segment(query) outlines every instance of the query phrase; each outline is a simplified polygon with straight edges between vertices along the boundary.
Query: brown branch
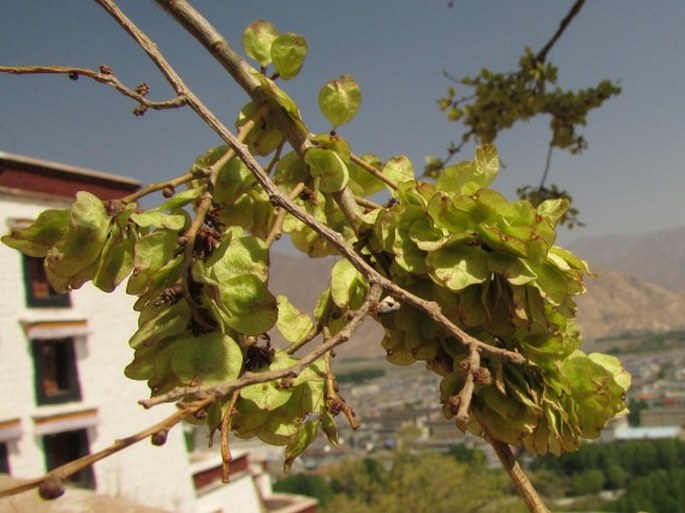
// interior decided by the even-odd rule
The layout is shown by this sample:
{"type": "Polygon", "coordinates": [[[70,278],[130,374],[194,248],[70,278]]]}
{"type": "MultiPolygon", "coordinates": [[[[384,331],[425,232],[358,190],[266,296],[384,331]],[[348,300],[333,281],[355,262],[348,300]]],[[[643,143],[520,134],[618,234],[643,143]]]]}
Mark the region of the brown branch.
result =
{"type": "Polygon", "coordinates": [[[183,175],[173,179],[162,182],[154,183],[150,184],[131,194],[120,199],[123,203],[129,203],[134,202],[143,197],[152,193],[165,189],[169,187],[174,188],[178,186],[191,181],[200,177],[201,174],[195,170],[191,170],[183,175]]]}
{"type": "Polygon", "coordinates": [[[398,190],[398,184],[371,165],[366,162],[362,159],[355,155],[351,155],[351,161],[375,177],[383,182],[387,185],[394,190],[398,190]]]}
{"type": "Polygon", "coordinates": [[[466,362],[466,374],[465,383],[461,391],[457,394],[458,406],[455,420],[460,428],[464,428],[468,422],[470,417],[470,407],[475,389],[476,379],[476,373],[481,369],[480,364],[480,354],[474,347],[470,347],[469,356],[466,362]]]}
{"type": "Polygon", "coordinates": [[[571,22],[580,11],[586,0],[577,0],[571,8],[570,10],[561,22],[559,27],[555,33],[545,46],[539,51],[535,58],[539,62],[544,62],[548,53],[564,32],[571,22]]]}
{"type": "Polygon", "coordinates": [[[488,440],[505,470],[509,476],[514,486],[531,513],[550,513],[548,509],[537,492],[520,465],[516,460],[508,444],[492,439],[488,435],[488,440]]]}
{"type": "MultiPolygon", "coordinates": [[[[285,209],[330,242],[364,276],[374,289],[379,285],[398,299],[417,308],[441,325],[466,346],[518,364],[524,363],[525,359],[521,354],[492,346],[473,337],[457,326],[442,313],[437,303],[425,300],[405,290],[381,274],[350,246],[342,235],[321,222],[295,204],[273,183],[261,166],[237,137],[188,89],[175,71],[157,50],[155,44],[139,29],[109,0],[97,0],[142,47],[180,95],[185,95],[188,104],[208,126],[230,145],[268,194],[272,203],[285,209]]],[[[257,80],[245,70],[250,68],[227,44],[209,24],[184,1],[155,0],[174,14],[184,14],[180,20],[190,12],[198,20],[187,20],[193,27],[200,26],[204,28],[225,57],[234,55],[236,60],[226,64],[227,69],[239,70],[237,81],[257,80]]],[[[246,375],[240,380],[212,390],[222,396],[247,385],[279,378],[301,372],[307,364],[315,360],[332,348],[324,344],[307,356],[290,372],[281,372],[276,376],[264,378],[269,374],[246,375]]],[[[164,399],[160,396],[140,403],[149,406],[202,391],[199,387],[185,387],[183,392],[178,391],[173,398],[169,395],[164,399]]],[[[286,116],[288,125],[284,133],[285,137],[299,130],[290,116],[286,116]]],[[[350,337],[344,330],[331,340],[337,345],[350,337]]]]}
{"type": "Polygon", "coordinates": [[[183,403],[178,411],[150,427],[126,438],[118,440],[105,449],[70,462],[56,468],[40,478],[33,479],[12,487],[0,490],[0,498],[23,492],[40,486],[46,483],[60,483],[70,476],[93,464],[145,439],[149,438],[157,432],[168,430],[184,419],[207,407],[214,401],[214,397],[207,397],[191,403],[183,403]]]}
{"type": "Polygon", "coordinates": [[[338,392],[337,381],[332,369],[332,354],[329,352],[324,356],[326,365],[326,380],[325,384],[326,396],[326,405],[329,412],[335,416],[342,412],[346,418],[350,427],[354,430],[360,429],[361,425],[357,419],[356,414],[353,409],[338,392]]]}
{"type": "MultiPolygon", "coordinates": [[[[249,152],[200,100],[183,86],[178,77],[179,85],[174,85],[187,96],[188,105],[225,141],[233,147],[238,155],[269,195],[272,203],[285,209],[330,242],[371,283],[377,283],[399,299],[423,311],[440,324],[464,344],[474,344],[480,352],[496,355],[515,363],[523,363],[526,359],[520,354],[491,346],[472,337],[449,320],[441,311],[437,303],[425,300],[405,290],[383,276],[370,265],[350,246],[342,235],[321,222],[292,202],[270,179],[261,166],[249,152]]],[[[270,102],[270,96],[266,96],[255,77],[251,74],[254,70],[228,45],[223,37],[196,11],[185,0],[154,0],[159,4],[203,43],[219,60],[234,78],[254,98],[270,102]]],[[[311,146],[299,129],[296,122],[280,109],[271,109],[268,116],[275,115],[274,121],[294,148],[311,146]]],[[[149,53],[151,58],[161,60],[166,64],[157,66],[165,70],[174,81],[176,74],[157,51],[149,53]]],[[[148,38],[141,31],[129,28],[137,37],[148,38]]],[[[110,3],[106,0],[96,0],[101,3],[110,3]]]]}
{"type": "Polygon", "coordinates": [[[220,445],[222,461],[222,482],[227,484],[230,480],[230,463],[232,460],[229,443],[229,438],[235,405],[239,397],[239,391],[235,391],[231,395],[226,411],[221,421],[220,438],[221,443],[220,445]]]}
{"type": "Polygon", "coordinates": [[[552,153],[554,148],[552,140],[550,142],[547,154],[545,166],[539,187],[538,188],[539,191],[542,192],[551,167],[551,161],[552,153]]]}
{"type": "Polygon", "coordinates": [[[355,200],[357,204],[361,207],[369,210],[373,210],[383,208],[383,206],[373,201],[366,198],[355,196],[355,200]]]}
{"type": "MultiPolygon", "coordinates": [[[[282,232],[282,225],[288,212],[285,209],[279,208],[273,225],[265,240],[266,245],[270,247],[275,241],[280,239],[282,232]]],[[[294,200],[301,194],[305,187],[304,182],[299,182],[291,191],[288,197],[290,200],[294,200]]]]}
{"type": "Polygon", "coordinates": [[[109,85],[122,94],[137,101],[144,109],[140,111],[140,107],[133,112],[141,115],[147,107],[157,110],[184,107],[186,99],[181,93],[175,98],[165,101],[150,101],[145,97],[146,91],[142,93],[140,87],[134,90],[127,87],[114,75],[108,67],[103,66],[99,72],[84,68],[60,66],[21,66],[17,67],[7,66],[0,66],[0,73],[17,74],[61,74],[66,75],[73,79],[77,79],[80,76],[84,76],[103,84],[109,85]]]}
{"type": "Polygon", "coordinates": [[[339,345],[347,341],[369,313],[380,297],[381,291],[379,285],[373,285],[370,290],[364,303],[354,314],[342,330],[308,354],[300,359],[298,363],[288,368],[265,372],[256,373],[248,372],[238,379],[224,384],[211,387],[194,386],[178,387],[166,393],[138,402],[146,408],[172,401],[191,395],[225,396],[250,385],[272,381],[287,377],[297,377],[309,365],[339,345]]]}

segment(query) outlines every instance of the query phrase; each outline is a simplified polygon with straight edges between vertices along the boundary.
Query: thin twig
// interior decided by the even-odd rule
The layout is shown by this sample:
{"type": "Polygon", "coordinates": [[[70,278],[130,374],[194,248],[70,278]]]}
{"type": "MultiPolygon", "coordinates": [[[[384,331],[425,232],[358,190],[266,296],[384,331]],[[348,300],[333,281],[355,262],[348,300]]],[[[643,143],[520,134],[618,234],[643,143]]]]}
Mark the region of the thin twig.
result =
{"type": "Polygon", "coordinates": [[[577,0],[571,8],[570,10],[561,22],[559,27],[555,33],[545,46],[539,51],[535,58],[539,62],[544,62],[548,53],[561,36],[573,19],[580,11],[586,0],[577,0]]]}
{"type": "Polygon", "coordinates": [[[191,170],[183,175],[166,181],[150,184],[131,194],[120,199],[123,203],[129,203],[134,202],[143,197],[150,194],[164,189],[168,187],[174,188],[178,186],[198,178],[198,172],[195,170],[191,170]]]}
{"type": "MultiPolygon", "coordinates": [[[[127,87],[105,66],[98,72],[86,68],[59,66],[20,66],[16,67],[8,66],[0,66],[0,73],[17,74],[61,74],[66,75],[75,80],[80,76],[84,76],[103,84],[109,85],[122,94],[133,99],[146,108],[151,108],[157,110],[176,108],[181,107],[185,105],[185,98],[182,94],[170,100],[162,101],[150,101],[139,91],[127,87]]],[[[137,111],[136,112],[141,115],[143,111],[137,111]]]]}
{"type": "Polygon", "coordinates": [[[168,430],[184,419],[207,407],[214,401],[214,397],[206,397],[200,400],[190,403],[183,403],[178,411],[159,422],[135,434],[123,439],[117,440],[108,447],[93,454],[87,455],[58,467],[41,477],[27,481],[16,486],[0,490],[0,498],[19,493],[38,487],[47,480],[56,478],[61,481],[89,466],[126,448],[141,441],[149,438],[154,434],[160,431],[168,430]]]}
{"type": "Polygon", "coordinates": [[[538,189],[541,193],[544,188],[546,180],[548,176],[549,171],[551,167],[551,160],[553,149],[554,148],[552,142],[550,142],[548,149],[544,171],[538,189]]]}
{"type": "Polygon", "coordinates": [[[324,356],[326,367],[326,402],[328,411],[333,415],[338,415],[341,411],[354,431],[358,429],[362,426],[357,419],[356,414],[353,409],[338,392],[337,381],[332,369],[332,355],[330,351],[324,356]]]}
{"type": "Polygon", "coordinates": [[[356,164],[379,180],[383,182],[387,185],[394,190],[397,190],[399,186],[397,183],[385,175],[377,169],[359,157],[355,155],[351,155],[351,161],[356,164]]]}
{"type": "Polygon", "coordinates": [[[502,465],[509,476],[514,486],[531,513],[550,513],[541,498],[528,478],[525,472],[515,458],[508,444],[488,438],[489,443],[493,448],[502,465]]]}
{"type": "MultiPolygon", "coordinates": [[[[267,247],[270,247],[275,241],[280,239],[282,232],[282,225],[288,212],[285,209],[279,208],[273,225],[265,240],[267,247]]],[[[300,182],[294,186],[289,195],[289,199],[294,200],[301,194],[305,187],[304,183],[300,182]]]]}
{"type": "Polygon", "coordinates": [[[222,482],[227,484],[230,480],[230,463],[232,460],[232,456],[230,451],[229,438],[235,406],[240,394],[239,391],[234,391],[231,395],[226,411],[221,421],[220,438],[220,445],[222,461],[222,482]]]}
{"type": "Polygon", "coordinates": [[[296,377],[309,365],[339,345],[347,341],[369,313],[373,305],[377,304],[381,294],[381,288],[377,285],[372,285],[365,301],[359,309],[354,314],[342,330],[308,354],[300,359],[298,363],[290,367],[271,371],[255,373],[247,372],[240,378],[233,381],[212,387],[192,386],[178,387],[166,393],[144,400],[139,401],[146,409],[162,403],[173,401],[188,396],[198,395],[225,396],[250,385],[272,381],[287,377],[296,377]]]}

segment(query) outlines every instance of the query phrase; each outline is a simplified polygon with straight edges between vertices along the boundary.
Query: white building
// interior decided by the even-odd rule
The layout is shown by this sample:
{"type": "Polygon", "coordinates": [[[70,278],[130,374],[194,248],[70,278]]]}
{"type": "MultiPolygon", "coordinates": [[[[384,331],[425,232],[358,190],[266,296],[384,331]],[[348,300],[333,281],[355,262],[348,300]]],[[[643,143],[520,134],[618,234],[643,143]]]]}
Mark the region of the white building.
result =
{"type": "MultiPolygon", "coordinates": [[[[124,378],[123,369],[133,356],[127,342],[137,325],[132,298],[121,288],[108,296],[89,284],[67,295],[55,295],[47,285],[40,260],[27,257],[0,244],[0,283],[4,284],[0,298],[0,425],[0,472],[20,478],[36,477],[63,463],[104,448],[117,439],[126,437],[151,425],[173,412],[173,406],[144,410],[136,401],[149,396],[147,385],[124,378]]],[[[237,459],[231,485],[218,486],[220,462],[217,458],[190,462],[181,427],[171,430],[166,445],[158,447],[142,442],[100,462],[75,477],[74,483],[102,494],[127,498],[146,505],[181,513],[262,512],[270,510],[268,496],[271,487],[262,484],[244,454],[237,459]]],[[[0,232],[7,233],[11,227],[35,219],[43,209],[68,207],[78,190],[87,190],[104,199],[126,196],[139,187],[137,181],[85,169],[0,152],[0,232]]],[[[291,511],[316,511],[315,501],[305,501],[291,511]]]]}

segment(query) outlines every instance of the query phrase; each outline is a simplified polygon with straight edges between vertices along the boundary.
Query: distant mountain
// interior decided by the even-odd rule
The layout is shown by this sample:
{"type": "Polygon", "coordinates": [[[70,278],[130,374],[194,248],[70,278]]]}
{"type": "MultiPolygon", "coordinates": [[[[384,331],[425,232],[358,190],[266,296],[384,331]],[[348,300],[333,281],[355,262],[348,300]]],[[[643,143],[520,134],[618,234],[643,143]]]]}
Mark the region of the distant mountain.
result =
{"type": "MultiPolygon", "coordinates": [[[[582,239],[570,246],[572,250],[589,261],[597,277],[587,279],[588,292],[577,299],[579,307],[578,321],[585,338],[590,340],[613,335],[662,332],[685,328],[685,227],[650,234],[582,239]]],[[[328,285],[330,269],[335,261],[331,258],[311,259],[303,256],[280,253],[273,256],[270,286],[274,294],[287,294],[293,303],[301,309],[311,313],[321,291],[328,285]]],[[[382,331],[376,323],[369,319],[351,341],[340,348],[338,352],[342,357],[375,357],[385,355],[380,343],[382,331]]]]}
{"type": "Polygon", "coordinates": [[[625,235],[616,235],[604,237],[593,237],[583,238],[571,244],[569,248],[593,264],[622,274],[636,277],[643,281],[650,282],[679,294],[685,295],[685,226],[645,234],[625,235]]]}
{"type": "Polygon", "coordinates": [[[677,294],[658,285],[627,275],[604,269],[592,267],[597,276],[586,280],[588,291],[577,298],[578,310],[578,323],[585,339],[590,340],[613,335],[664,332],[685,328],[685,296],[677,294]]]}

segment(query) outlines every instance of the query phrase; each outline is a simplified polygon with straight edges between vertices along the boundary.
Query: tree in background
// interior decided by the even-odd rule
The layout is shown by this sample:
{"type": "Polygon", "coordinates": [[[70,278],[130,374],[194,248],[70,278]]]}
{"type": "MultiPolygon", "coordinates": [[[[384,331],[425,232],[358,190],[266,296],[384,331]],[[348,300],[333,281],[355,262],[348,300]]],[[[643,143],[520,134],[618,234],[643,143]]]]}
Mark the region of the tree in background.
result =
{"type": "MultiPolygon", "coordinates": [[[[571,201],[571,195],[553,184],[547,185],[553,148],[565,149],[576,155],[587,148],[587,141],[578,131],[579,127],[585,125],[590,111],[601,106],[608,99],[621,93],[619,85],[605,79],[596,86],[576,91],[565,90],[557,86],[558,68],[548,61],[548,54],[583,7],[585,0],[576,0],[551,39],[536,53],[526,47],[517,70],[508,72],[496,72],[483,68],[477,76],[455,79],[450,74],[444,73],[456,86],[449,87],[446,96],[438,101],[439,108],[450,121],[463,123],[465,129],[458,142],[450,142],[445,158],[428,157],[424,172],[427,176],[438,177],[449,161],[471,140],[481,144],[495,142],[499,133],[522,121],[527,121],[538,116],[549,115],[551,136],[546,164],[539,186],[526,185],[518,189],[518,195],[536,205],[548,199],[563,198],[571,201]],[[459,97],[457,87],[473,91],[459,97]]],[[[570,228],[582,224],[578,219],[578,210],[570,207],[559,221],[570,228]]]]}
{"type": "MultiPolygon", "coordinates": [[[[616,357],[583,353],[576,323],[574,297],[585,290],[586,263],[555,243],[557,224],[568,214],[569,202],[560,196],[539,202],[510,201],[490,187],[499,170],[499,155],[491,143],[478,148],[473,159],[442,168],[433,181],[418,180],[408,159],[401,155],[384,160],[373,154],[356,155],[342,134],[362,104],[361,86],[348,74],[324,83],[316,101],[331,127],[329,133],[311,134],[297,105],[280,85],[298,76],[308,50],[306,39],[257,19],[243,33],[243,48],[253,65],[235,51],[213,25],[184,0],[155,1],[207,49],[249,96],[231,129],[195,95],[150,39],[112,0],[96,0],[146,53],[175,91],[172,99],[151,100],[147,84],[129,88],[105,64],[97,70],[58,66],[0,66],[6,74],[49,73],[88,78],[112,87],[135,102],[134,114],[188,107],[226,143],[190,160],[188,172],[107,203],[82,191],[71,208],[46,210],[29,227],[19,228],[2,238],[5,244],[44,261],[47,276],[56,291],[76,289],[89,281],[106,293],[125,283],[126,291],[137,298],[138,328],[129,341],[134,359],[124,370],[129,378],[148,382],[152,398],[140,401],[147,408],[174,401],[179,411],[165,420],[102,451],[58,468],[17,488],[0,491],[0,496],[38,486],[44,498],[60,496],[64,478],[96,461],[150,436],[158,444],[181,419],[203,425],[220,437],[225,480],[229,475],[231,436],[259,439],[285,448],[285,471],[321,431],[334,446],[338,443],[336,416],[342,414],[354,429],[359,425],[352,408],[339,393],[330,351],[350,339],[365,317],[372,317],[385,328],[381,342],[392,364],[407,365],[420,361],[442,378],[437,393],[445,415],[461,429],[489,441],[531,513],[548,511],[510,450],[511,445],[539,454],[576,451],[584,438],[596,438],[610,418],[625,411],[624,396],[631,379],[616,357]],[[329,282],[312,313],[302,312],[285,296],[275,297],[268,288],[273,242],[286,235],[297,249],[311,257],[337,256],[329,282]],[[160,190],[165,198],[159,206],[142,211],[138,200],[160,190]],[[277,329],[288,344],[282,348],[272,347],[268,331],[277,329]],[[391,196],[386,204],[378,204],[372,197],[383,189],[391,196]]],[[[462,508],[485,511],[502,488],[500,478],[483,475],[486,494],[473,484],[473,476],[451,460],[428,456],[396,463],[388,474],[373,466],[373,480],[354,482],[353,502],[361,495],[377,509],[425,511],[457,500],[462,508]],[[407,492],[413,487],[424,491],[423,504],[407,492]],[[392,492],[378,496],[375,483],[392,492]]],[[[548,77],[534,83],[543,88],[553,71],[544,67],[537,71],[548,77]]],[[[558,144],[575,144],[560,132],[558,144]]]]}
{"type": "Polygon", "coordinates": [[[420,513],[448,513],[456,511],[463,513],[475,512],[484,513],[501,511],[505,508],[513,513],[526,510],[523,505],[513,502],[509,486],[503,475],[478,464],[459,463],[449,456],[434,454],[425,454],[418,456],[399,454],[385,467],[377,461],[368,459],[344,462],[338,467],[329,471],[334,496],[327,500],[323,509],[323,513],[341,511],[353,513],[379,512],[398,513],[409,511],[420,513]]]}

